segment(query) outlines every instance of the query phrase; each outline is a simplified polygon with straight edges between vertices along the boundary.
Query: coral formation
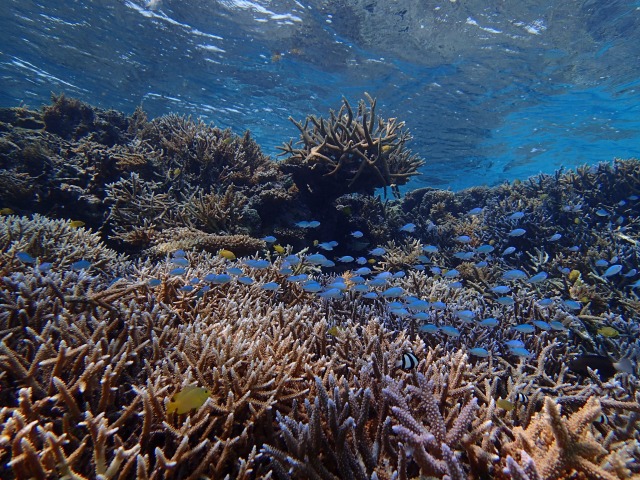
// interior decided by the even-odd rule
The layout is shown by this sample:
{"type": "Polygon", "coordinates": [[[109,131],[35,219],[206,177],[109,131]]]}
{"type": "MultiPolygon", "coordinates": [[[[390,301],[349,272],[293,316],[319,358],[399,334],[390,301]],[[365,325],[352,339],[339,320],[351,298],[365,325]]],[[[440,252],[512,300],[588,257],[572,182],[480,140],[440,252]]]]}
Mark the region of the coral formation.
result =
{"type": "Polygon", "coordinates": [[[303,123],[290,119],[300,131],[300,147],[295,147],[292,141],[283,145],[283,155],[289,155],[282,163],[283,171],[291,173],[299,189],[318,199],[320,194],[325,198],[334,198],[347,193],[361,193],[372,194],[375,189],[404,185],[413,176],[419,174],[418,169],[425,163],[404,146],[411,136],[404,129],[404,123],[394,118],[385,120],[375,112],[376,100],[365,93],[369,106],[361,99],[356,113],[345,98],[338,112],[331,111],[329,119],[309,115],[303,123]]]}
{"type": "MultiPolygon", "coordinates": [[[[100,111],[59,96],[45,114],[22,109],[0,111],[0,180],[3,184],[0,229],[0,478],[164,478],[393,479],[417,478],[551,480],[571,478],[627,479],[640,477],[640,386],[637,363],[640,350],[638,271],[640,161],[618,161],[499,186],[454,193],[425,188],[388,202],[367,193],[407,178],[387,176],[381,159],[359,164],[307,155],[284,163],[316,164],[314,187],[262,156],[253,141],[177,115],[148,121],[141,110],[128,117],[100,111]],[[195,388],[205,393],[199,401],[175,412],[171,398],[195,388]],[[317,203],[322,182],[337,182],[330,199],[317,203]]],[[[406,153],[401,122],[375,119],[373,100],[354,114],[347,103],[328,121],[311,117],[301,129],[316,145],[357,145],[341,137],[349,125],[362,148],[392,146],[387,152],[406,153]],[[323,127],[331,140],[318,137],[323,127]]]]}

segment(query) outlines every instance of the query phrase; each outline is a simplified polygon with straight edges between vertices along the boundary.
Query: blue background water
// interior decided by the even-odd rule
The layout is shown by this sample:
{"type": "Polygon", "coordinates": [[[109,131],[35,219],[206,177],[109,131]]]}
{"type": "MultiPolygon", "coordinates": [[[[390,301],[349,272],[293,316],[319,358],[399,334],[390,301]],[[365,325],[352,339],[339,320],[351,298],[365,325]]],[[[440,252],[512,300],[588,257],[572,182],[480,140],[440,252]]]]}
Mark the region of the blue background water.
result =
{"type": "Polygon", "coordinates": [[[298,133],[287,117],[301,119],[308,114],[326,115],[329,108],[337,108],[343,95],[355,104],[365,90],[378,99],[382,116],[403,118],[415,138],[409,146],[428,162],[422,173],[410,186],[463,187],[497,182],[582,164],[640,155],[640,1],[583,1],[525,0],[485,1],[371,0],[311,1],[181,0],[61,1],[1,0],[0,5],[0,106],[14,106],[21,103],[34,107],[48,102],[51,92],[62,92],[102,107],[132,112],[140,103],[151,117],[172,112],[192,114],[239,132],[249,129],[268,155],[277,153],[275,147],[298,133]]]}

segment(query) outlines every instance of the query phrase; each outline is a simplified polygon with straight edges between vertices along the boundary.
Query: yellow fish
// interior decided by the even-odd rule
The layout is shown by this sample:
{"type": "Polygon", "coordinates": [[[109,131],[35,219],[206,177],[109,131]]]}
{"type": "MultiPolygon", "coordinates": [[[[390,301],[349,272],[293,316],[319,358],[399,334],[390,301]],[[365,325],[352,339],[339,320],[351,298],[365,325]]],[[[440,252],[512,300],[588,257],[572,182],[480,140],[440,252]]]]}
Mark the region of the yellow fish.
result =
{"type": "Polygon", "coordinates": [[[14,214],[14,211],[10,208],[5,207],[5,208],[0,209],[0,215],[10,215],[14,214]]]}
{"type": "Polygon", "coordinates": [[[281,254],[285,252],[285,248],[282,245],[276,244],[272,246],[277,253],[281,254]]]}
{"type": "Polygon", "coordinates": [[[603,336],[611,338],[615,338],[619,336],[619,332],[615,329],[614,328],[609,326],[605,326],[597,330],[597,333],[603,336]]]}
{"type": "Polygon", "coordinates": [[[377,260],[373,258],[371,258],[367,260],[368,264],[375,264],[377,260]]]}
{"type": "Polygon", "coordinates": [[[79,228],[84,226],[85,224],[86,223],[80,220],[74,220],[69,222],[70,226],[74,228],[79,228]]]}
{"type": "Polygon", "coordinates": [[[327,334],[331,335],[332,336],[337,336],[339,333],[341,329],[338,326],[334,325],[334,326],[330,328],[327,330],[327,334]]]}
{"type": "Polygon", "coordinates": [[[167,407],[167,415],[175,412],[180,415],[201,407],[210,396],[211,392],[206,389],[192,385],[184,388],[173,396],[167,407]]]}
{"type": "Polygon", "coordinates": [[[515,409],[515,404],[508,400],[504,399],[501,398],[496,401],[496,406],[506,411],[511,411],[515,409]]]}
{"type": "Polygon", "coordinates": [[[236,258],[235,254],[229,250],[223,249],[222,249],[218,252],[219,256],[220,256],[228,260],[235,260],[236,258]]]}
{"type": "Polygon", "coordinates": [[[391,150],[394,147],[391,145],[383,145],[381,149],[382,152],[385,153],[391,150]]]}

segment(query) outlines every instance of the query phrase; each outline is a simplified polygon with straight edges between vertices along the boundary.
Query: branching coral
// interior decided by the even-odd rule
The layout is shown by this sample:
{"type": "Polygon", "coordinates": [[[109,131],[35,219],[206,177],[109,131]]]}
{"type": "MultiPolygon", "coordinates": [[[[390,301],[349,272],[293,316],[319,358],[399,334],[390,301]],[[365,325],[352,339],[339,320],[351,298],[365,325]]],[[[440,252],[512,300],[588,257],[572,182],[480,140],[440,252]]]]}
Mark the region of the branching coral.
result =
{"type": "Polygon", "coordinates": [[[281,165],[284,171],[292,173],[298,188],[311,194],[334,198],[345,193],[355,192],[372,194],[375,188],[403,185],[413,176],[418,174],[418,169],[425,163],[408,151],[404,144],[411,138],[403,128],[405,124],[393,118],[386,121],[375,113],[376,101],[366,94],[369,106],[361,100],[355,113],[345,98],[337,114],[331,110],[329,119],[308,116],[303,123],[290,119],[301,132],[300,141],[302,147],[296,148],[291,141],[282,147],[283,155],[290,155],[281,165]]]}

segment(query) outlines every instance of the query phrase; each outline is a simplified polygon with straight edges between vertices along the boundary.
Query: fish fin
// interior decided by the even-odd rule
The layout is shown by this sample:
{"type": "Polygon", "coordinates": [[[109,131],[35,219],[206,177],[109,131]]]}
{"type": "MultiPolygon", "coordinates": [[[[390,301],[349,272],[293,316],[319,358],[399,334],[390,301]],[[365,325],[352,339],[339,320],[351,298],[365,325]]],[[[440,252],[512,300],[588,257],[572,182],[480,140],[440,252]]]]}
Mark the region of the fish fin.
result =
{"type": "Polygon", "coordinates": [[[626,358],[621,358],[619,362],[613,364],[615,368],[617,371],[626,373],[631,374],[635,374],[635,367],[633,363],[630,359],[625,357],[626,358]]]}

